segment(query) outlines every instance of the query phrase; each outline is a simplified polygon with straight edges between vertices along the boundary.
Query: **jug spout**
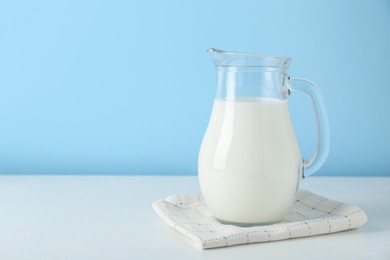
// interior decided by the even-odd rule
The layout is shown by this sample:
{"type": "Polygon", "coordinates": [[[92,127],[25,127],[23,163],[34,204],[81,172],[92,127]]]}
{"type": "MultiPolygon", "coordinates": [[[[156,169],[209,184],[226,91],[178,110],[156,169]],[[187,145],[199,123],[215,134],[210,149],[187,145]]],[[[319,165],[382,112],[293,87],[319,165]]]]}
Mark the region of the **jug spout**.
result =
{"type": "Polygon", "coordinates": [[[216,67],[222,66],[223,67],[241,67],[264,68],[270,68],[282,70],[286,70],[291,62],[291,59],[287,57],[281,57],[269,55],[264,55],[251,53],[247,53],[232,51],[225,51],[218,49],[213,48],[209,48],[207,51],[210,55],[216,67]]]}

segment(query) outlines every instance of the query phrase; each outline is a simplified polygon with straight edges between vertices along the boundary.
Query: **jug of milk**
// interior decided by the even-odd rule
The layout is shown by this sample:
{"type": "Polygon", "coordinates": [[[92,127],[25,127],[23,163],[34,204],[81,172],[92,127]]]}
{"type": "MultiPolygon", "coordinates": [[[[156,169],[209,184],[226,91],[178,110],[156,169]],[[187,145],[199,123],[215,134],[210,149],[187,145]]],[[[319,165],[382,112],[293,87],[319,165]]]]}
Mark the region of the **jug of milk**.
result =
{"type": "Polygon", "coordinates": [[[286,74],[291,58],[209,49],[217,71],[217,90],[209,123],[200,148],[198,164],[198,173],[201,190],[207,206],[215,218],[223,223],[247,226],[280,222],[292,205],[300,179],[312,174],[322,166],[329,152],[329,131],[327,115],[319,89],[313,82],[299,78],[291,78],[286,74]],[[317,133],[317,148],[309,160],[302,159],[290,115],[287,97],[295,90],[303,91],[310,97],[316,117],[317,133]]]}

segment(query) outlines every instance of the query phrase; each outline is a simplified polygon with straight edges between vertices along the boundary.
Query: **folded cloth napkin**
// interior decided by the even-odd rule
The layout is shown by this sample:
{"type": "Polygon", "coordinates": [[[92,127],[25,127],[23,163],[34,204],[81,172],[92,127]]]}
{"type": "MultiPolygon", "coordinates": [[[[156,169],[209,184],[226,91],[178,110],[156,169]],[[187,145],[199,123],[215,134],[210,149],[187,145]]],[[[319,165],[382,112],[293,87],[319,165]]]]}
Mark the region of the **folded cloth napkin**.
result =
{"type": "Polygon", "coordinates": [[[223,224],[214,219],[208,209],[201,195],[175,195],[167,197],[166,199],[153,202],[153,207],[156,212],[167,224],[192,240],[199,247],[203,249],[222,247],[243,244],[281,240],[302,237],[306,237],[343,231],[357,228],[362,225],[367,221],[367,217],[363,210],[356,206],[331,200],[308,191],[303,190],[299,190],[296,195],[294,203],[292,207],[282,222],[275,224],[246,227],[242,227],[233,225],[223,224]]]}

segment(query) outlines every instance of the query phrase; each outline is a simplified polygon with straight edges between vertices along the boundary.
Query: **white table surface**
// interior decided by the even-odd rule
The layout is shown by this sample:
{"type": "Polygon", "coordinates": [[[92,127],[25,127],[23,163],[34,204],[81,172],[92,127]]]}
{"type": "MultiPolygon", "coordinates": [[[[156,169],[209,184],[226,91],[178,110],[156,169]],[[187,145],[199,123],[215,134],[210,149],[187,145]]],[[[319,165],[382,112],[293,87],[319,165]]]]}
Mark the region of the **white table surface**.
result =
{"type": "Polygon", "coordinates": [[[311,177],[302,181],[301,187],[335,200],[356,204],[365,210],[368,216],[368,222],[360,229],[321,236],[206,250],[197,249],[188,239],[166,225],[154,212],[151,206],[151,202],[172,194],[200,193],[197,177],[191,176],[0,176],[0,259],[94,259],[265,259],[390,259],[390,178],[376,177],[311,177]]]}

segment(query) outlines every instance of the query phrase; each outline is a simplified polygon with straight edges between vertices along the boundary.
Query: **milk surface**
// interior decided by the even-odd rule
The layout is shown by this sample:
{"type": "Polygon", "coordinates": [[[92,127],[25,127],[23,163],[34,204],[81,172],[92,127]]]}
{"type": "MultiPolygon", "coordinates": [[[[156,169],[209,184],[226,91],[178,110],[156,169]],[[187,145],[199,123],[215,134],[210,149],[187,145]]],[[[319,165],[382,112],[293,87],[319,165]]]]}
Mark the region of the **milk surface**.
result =
{"type": "Polygon", "coordinates": [[[288,107],[288,102],[275,99],[237,98],[233,99],[215,99],[209,124],[200,149],[198,170],[200,185],[206,203],[215,218],[228,222],[245,224],[268,223],[280,221],[290,208],[292,204],[302,169],[302,160],[292,124],[288,107]]]}

